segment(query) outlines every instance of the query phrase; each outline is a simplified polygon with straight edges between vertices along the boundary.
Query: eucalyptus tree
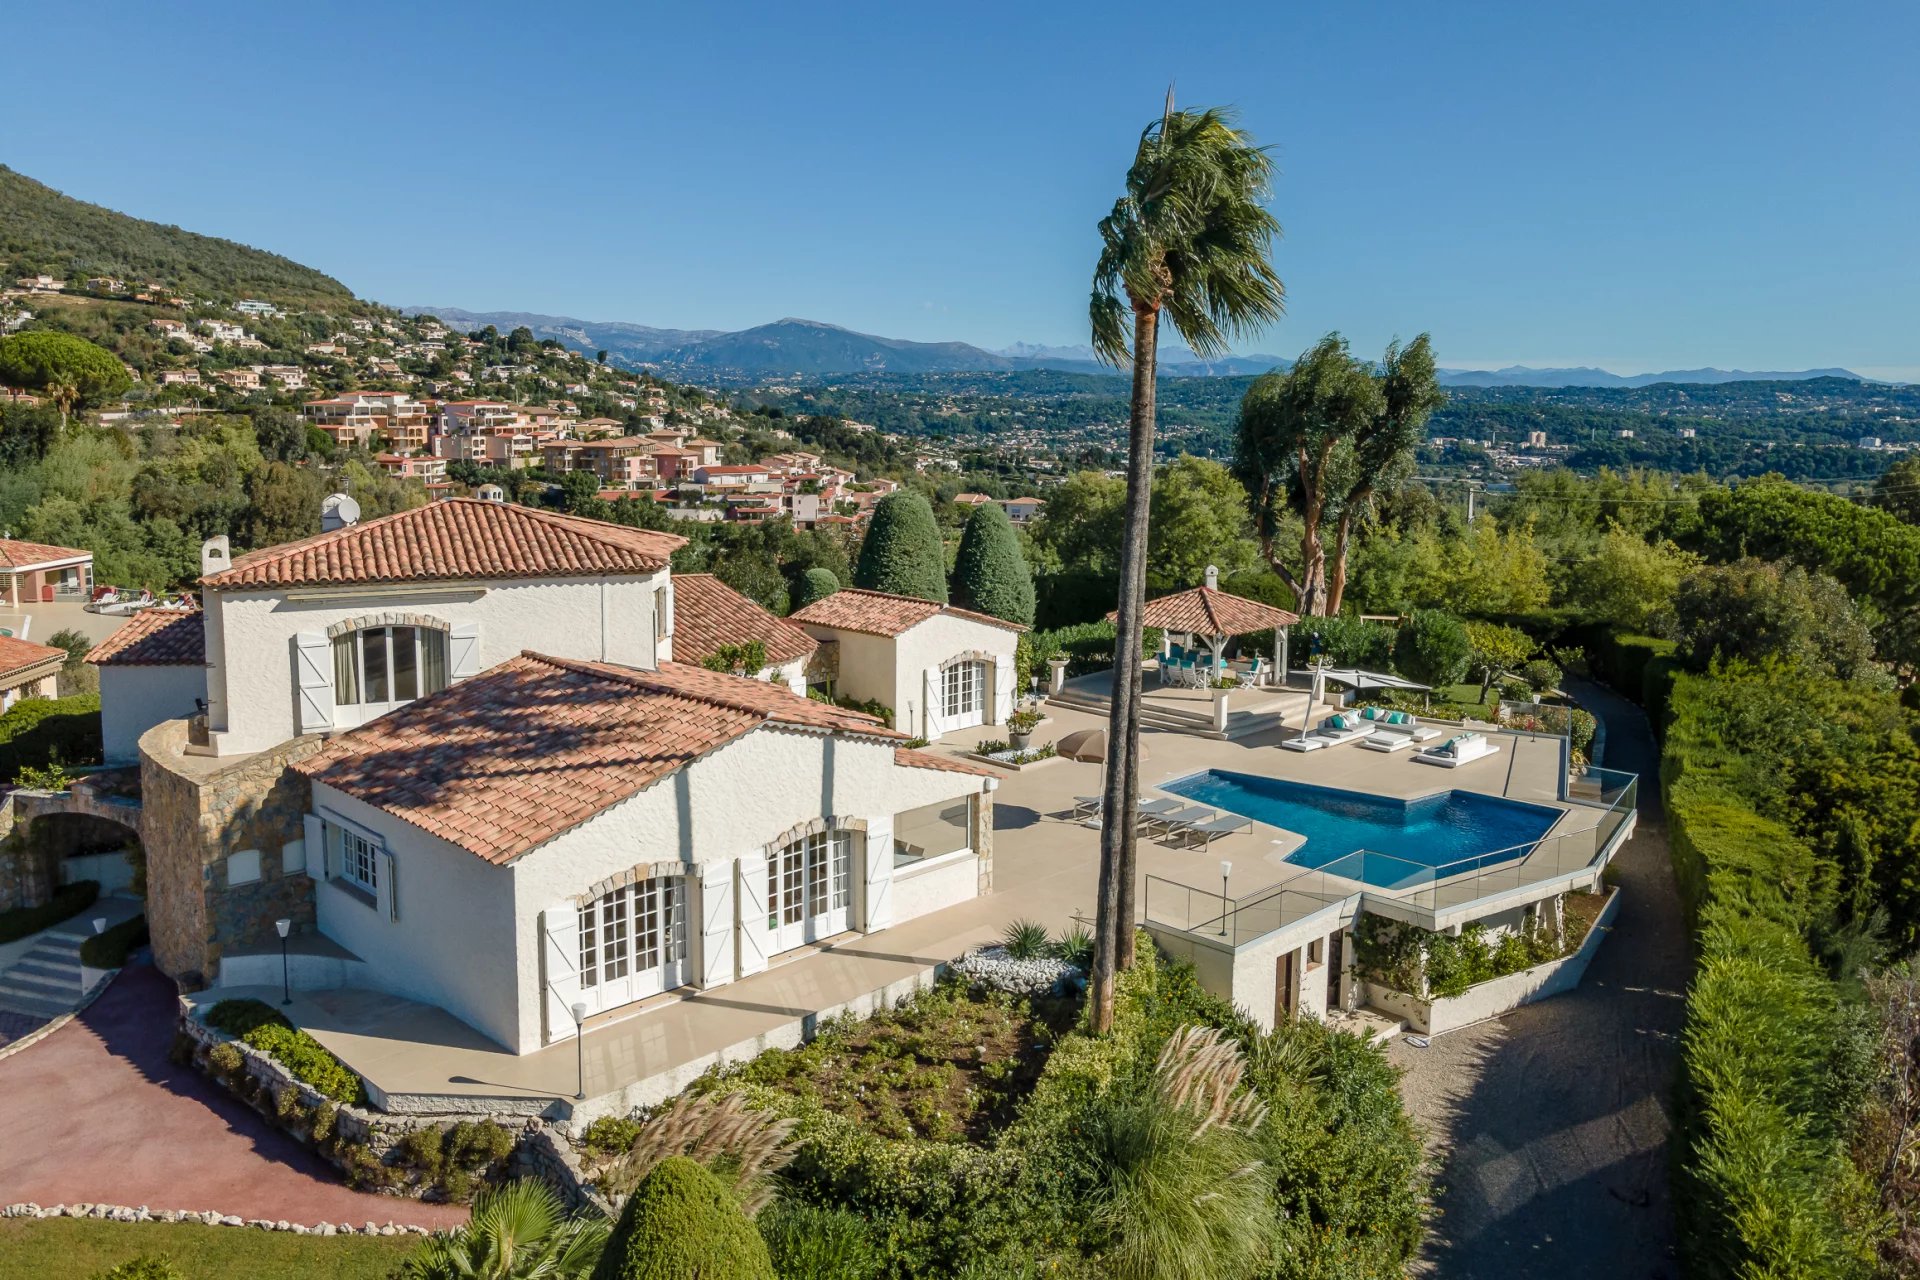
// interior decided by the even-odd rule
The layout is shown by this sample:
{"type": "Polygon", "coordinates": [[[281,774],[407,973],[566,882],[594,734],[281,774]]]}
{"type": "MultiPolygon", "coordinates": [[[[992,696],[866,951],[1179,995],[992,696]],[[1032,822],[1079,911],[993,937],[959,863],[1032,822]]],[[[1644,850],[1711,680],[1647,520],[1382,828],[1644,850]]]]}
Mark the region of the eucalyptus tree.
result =
{"type": "Polygon", "coordinates": [[[1443,401],[1429,337],[1424,333],[1405,346],[1392,342],[1378,368],[1351,355],[1345,338],[1336,333],[1327,335],[1288,370],[1265,373],[1248,388],[1239,414],[1234,470],[1250,494],[1256,526],[1268,562],[1294,589],[1302,615],[1337,615],[1345,588],[1349,554],[1358,526],[1372,516],[1376,495],[1408,469],[1428,418],[1443,401]],[[1299,568],[1293,568],[1281,552],[1278,535],[1289,508],[1302,520],[1299,568]]]}
{"type": "Polygon", "coordinates": [[[1120,551],[1114,678],[1103,808],[1098,926],[1091,996],[1094,1029],[1104,1031],[1111,1022],[1115,974],[1133,961],[1135,813],[1138,789],[1141,612],[1144,602],[1155,426],[1156,353],[1162,312],[1185,342],[1201,357],[1225,355],[1231,337],[1253,333],[1282,314],[1285,288],[1269,262],[1270,245],[1280,226],[1264,204],[1271,191],[1273,161],[1223,110],[1177,111],[1170,91],[1165,111],[1142,131],[1121,197],[1098,226],[1102,245],[1094,276],[1090,312],[1093,348],[1106,363],[1132,366],[1126,505],[1120,551]]]}

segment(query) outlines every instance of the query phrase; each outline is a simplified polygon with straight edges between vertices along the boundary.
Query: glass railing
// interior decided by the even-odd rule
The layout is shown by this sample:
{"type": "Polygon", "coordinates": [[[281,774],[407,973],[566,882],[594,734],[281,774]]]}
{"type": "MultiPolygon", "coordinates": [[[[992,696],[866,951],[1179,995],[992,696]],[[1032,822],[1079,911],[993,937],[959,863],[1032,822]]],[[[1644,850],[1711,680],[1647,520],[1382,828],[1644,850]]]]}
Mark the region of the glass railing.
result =
{"type": "Polygon", "coordinates": [[[1234,948],[1314,914],[1350,895],[1304,890],[1282,882],[1236,898],[1219,891],[1210,892],[1150,874],[1145,885],[1145,918],[1148,922],[1194,934],[1217,937],[1234,948]]]}

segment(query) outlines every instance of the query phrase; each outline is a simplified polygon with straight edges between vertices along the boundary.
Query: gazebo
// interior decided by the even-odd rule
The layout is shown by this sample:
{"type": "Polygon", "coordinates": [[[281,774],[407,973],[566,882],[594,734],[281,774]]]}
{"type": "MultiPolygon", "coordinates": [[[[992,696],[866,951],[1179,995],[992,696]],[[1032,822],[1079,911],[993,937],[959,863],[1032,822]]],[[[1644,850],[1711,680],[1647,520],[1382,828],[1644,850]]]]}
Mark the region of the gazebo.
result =
{"type": "MultiPolygon", "coordinates": [[[[1276,663],[1279,680],[1284,683],[1288,670],[1288,628],[1299,621],[1298,614],[1217,589],[1217,571],[1209,566],[1206,585],[1146,601],[1142,617],[1143,626],[1163,631],[1162,657],[1165,661],[1171,635],[1184,635],[1207,645],[1213,670],[1220,670],[1223,650],[1228,638],[1270,630],[1276,632],[1276,663]]],[[[1108,615],[1109,620],[1117,619],[1117,611],[1108,615]]]]}

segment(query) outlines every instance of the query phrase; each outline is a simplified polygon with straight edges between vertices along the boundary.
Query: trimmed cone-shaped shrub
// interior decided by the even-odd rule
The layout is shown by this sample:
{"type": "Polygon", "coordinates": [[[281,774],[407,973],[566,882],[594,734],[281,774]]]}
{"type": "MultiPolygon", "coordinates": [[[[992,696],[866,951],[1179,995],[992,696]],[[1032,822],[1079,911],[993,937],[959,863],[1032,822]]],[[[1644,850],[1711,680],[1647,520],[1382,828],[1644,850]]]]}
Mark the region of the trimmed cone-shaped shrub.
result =
{"type": "Polygon", "coordinates": [[[772,1264],[761,1236],[722,1183],[698,1163],[678,1155],[659,1162],[629,1198],[591,1280],[776,1280],[772,1264]]]}
{"type": "Polygon", "coordinates": [[[1009,518],[997,502],[980,505],[968,520],[959,543],[953,582],[956,603],[1007,621],[1029,626],[1034,622],[1036,596],[1031,574],[1009,518]]]}
{"type": "Polygon", "coordinates": [[[942,539],[930,504],[918,491],[903,490],[884,496],[876,505],[854,574],[855,587],[947,603],[948,595],[942,539]]]}
{"type": "Polygon", "coordinates": [[[835,593],[840,589],[840,582],[831,570],[817,566],[806,571],[792,593],[792,607],[796,610],[835,593]]]}

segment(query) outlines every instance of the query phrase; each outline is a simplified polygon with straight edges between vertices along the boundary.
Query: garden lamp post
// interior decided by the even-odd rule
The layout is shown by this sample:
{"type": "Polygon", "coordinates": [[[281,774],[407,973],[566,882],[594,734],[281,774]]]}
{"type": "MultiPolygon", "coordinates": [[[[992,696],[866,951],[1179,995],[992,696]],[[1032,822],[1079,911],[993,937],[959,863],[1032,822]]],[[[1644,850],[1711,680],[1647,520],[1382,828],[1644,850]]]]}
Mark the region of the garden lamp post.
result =
{"type": "Polygon", "coordinates": [[[584,1100],[584,1057],[583,1024],[588,1011],[587,1005],[583,1002],[574,1002],[569,1009],[576,1024],[577,1074],[577,1088],[574,1100],[584,1100]]]}
{"type": "Polygon", "coordinates": [[[290,1005],[290,975],[288,953],[288,940],[293,922],[288,918],[276,919],[275,926],[280,942],[283,961],[283,1006],[290,1005]]]}
{"type": "Polygon", "coordinates": [[[1232,869],[1232,864],[1230,860],[1222,860],[1220,866],[1222,878],[1222,921],[1221,936],[1225,937],[1227,933],[1228,905],[1228,884],[1232,869]]]}

